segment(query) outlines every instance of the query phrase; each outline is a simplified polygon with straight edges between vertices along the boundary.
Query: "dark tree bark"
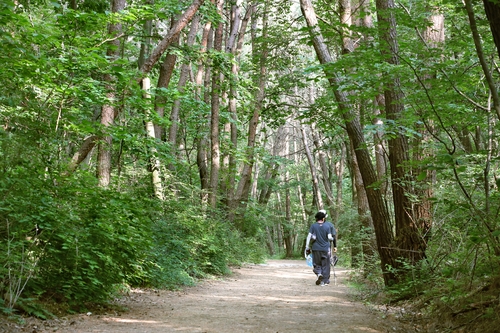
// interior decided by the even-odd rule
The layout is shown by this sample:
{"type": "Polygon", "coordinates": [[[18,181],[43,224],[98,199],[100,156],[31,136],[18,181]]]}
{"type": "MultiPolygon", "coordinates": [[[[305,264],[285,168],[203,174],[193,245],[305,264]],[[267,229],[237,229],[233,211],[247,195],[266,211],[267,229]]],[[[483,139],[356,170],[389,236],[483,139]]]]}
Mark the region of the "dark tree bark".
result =
{"type": "MultiPolygon", "coordinates": [[[[412,203],[410,199],[412,193],[412,176],[408,169],[409,153],[409,145],[406,137],[398,127],[405,107],[402,102],[403,98],[399,77],[383,73],[386,78],[384,88],[385,105],[386,117],[397,126],[394,130],[396,134],[388,140],[390,170],[396,228],[396,242],[393,255],[407,259],[412,264],[419,261],[425,257],[426,244],[414,219],[412,212],[412,203]]],[[[382,47],[381,52],[387,63],[394,66],[399,66],[398,54],[399,50],[396,29],[396,21],[392,11],[395,6],[393,0],[377,0],[376,3],[379,26],[379,33],[382,47]]],[[[394,267],[400,267],[400,263],[394,267]]]]}
{"type": "Polygon", "coordinates": [[[500,2],[493,0],[483,0],[485,11],[490,24],[490,27],[497,50],[500,59],[500,2]]]}

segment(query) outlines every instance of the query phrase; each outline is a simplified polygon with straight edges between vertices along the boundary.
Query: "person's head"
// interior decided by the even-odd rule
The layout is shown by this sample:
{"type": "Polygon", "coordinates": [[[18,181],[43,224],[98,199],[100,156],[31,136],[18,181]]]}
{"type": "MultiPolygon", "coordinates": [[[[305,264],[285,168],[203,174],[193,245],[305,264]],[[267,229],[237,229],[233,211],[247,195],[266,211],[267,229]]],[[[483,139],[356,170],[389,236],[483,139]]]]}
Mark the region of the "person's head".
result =
{"type": "Polygon", "coordinates": [[[325,212],[327,211],[323,209],[318,211],[321,212],[325,215],[324,218],[327,218],[328,216],[327,212],[325,212]]]}
{"type": "Polygon", "coordinates": [[[315,216],[316,221],[322,221],[326,218],[326,214],[324,212],[320,211],[318,211],[315,216]]]}

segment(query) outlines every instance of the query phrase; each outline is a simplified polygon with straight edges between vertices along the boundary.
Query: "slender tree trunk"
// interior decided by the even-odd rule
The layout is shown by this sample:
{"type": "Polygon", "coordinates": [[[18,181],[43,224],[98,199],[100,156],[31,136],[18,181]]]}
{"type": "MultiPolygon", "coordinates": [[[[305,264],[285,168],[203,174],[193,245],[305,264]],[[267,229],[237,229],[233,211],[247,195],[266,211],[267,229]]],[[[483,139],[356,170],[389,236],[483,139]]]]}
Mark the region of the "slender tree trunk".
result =
{"type": "MultiPolygon", "coordinates": [[[[110,103],[115,99],[116,92],[115,79],[109,74],[104,74],[104,80],[106,83],[107,92],[106,96],[110,104],[102,105],[101,114],[101,124],[104,129],[104,135],[100,138],[98,148],[98,155],[97,174],[99,185],[103,187],[108,187],[110,183],[112,158],[112,136],[106,132],[112,125],[114,121],[116,111],[115,108],[117,107],[110,103]]],[[[109,47],[107,51],[107,56],[111,63],[120,57],[120,39],[117,38],[109,42],[109,47]]],[[[121,34],[122,30],[122,23],[110,23],[108,29],[108,33],[111,37],[115,37],[121,34]]],[[[125,7],[125,0],[112,0],[112,12],[116,13],[123,10],[125,7]]]]}
{"type": "MultiPolygon", "coordinates": [[[[230,114],[231,120],[227,125],[229,128],[231,146],[228,154],[227,187],[226,193],[227,197],[227,204],[231,203],[234,198],[234,191],[236,182],[235,178],[236,174],[236,161],[235,152],[237,151],[238,141],[238,133],[236,124],[238,119],[237,110],[237,94],[236,83],[238,75],[238,70],[237,59],[235,59],[232,64],[231,69],[231,76],[229,80],[228,110],[230,114]]],[[[234,55],[236,51],[232,44],[234,44],[240,22],[240,10],[238,6],[233,5],[231,13],[231,33],[226,48],[226,52],[231,53],[234,55]]]]}
{"type": "MultiPolygon", "coordinates": [[[[179,124],[179,116],[181,104],[181,98],[176,98],[173,104],[169,119],[170,121],[170,125],[168,133],[168,142],[170,143],[172,156],[176,156],[177,150],[177,140],[179,124]]],[[[177,87],[178,92],[181,96],[184,92],[185,86],[189,78],[190,70],[190,65],[187,61],[182,64],[177,87]]],[[[196,15],[191,22],[191,26],[186,43],[186,45],[188,48],[193,46],[197,33],[200,20],[200,16],[196,15]]],[[[170,164],[168,167],[171,171],[174,171],[174,165],[170,164]]]]}
{"type": "Polygon", "coordinates": [[[358,165],[356,155],[351,144],[351,160],[353,176],[353,180],[356,195],[355,198],[359,219],[361,223],[361,228],[359,231],[361,235],[361,248],[353,249],[353,264],[358,267],[361,263],[358,260],[357,255],[362,251],[364,260],[372,259],[376,248],[376,242],[374,234],[373,222],[370,213],[368,200],[360,169],[358,165]]]}
{"type": "Polygon", "coordinates": [[[374,134],[374,149],[376,165],[377,173],[380,183],[381,192],[388,196],[388,190],[389,188],[387,178],[387,168],[388,164],[387,157],[387,145],[382,128],[383,128],[383,122],[380,116],[381,112],[385,106],[385,99],[383,94],[379,94],[376,98],[376,106],[374,109],[374,115],[373,124],[377,126],[376,132],[374,134]]]}
{"type": "MultiPolygon", "coordinates": [[[[147,56],[148,58],[150,54],[151,43],[152,25],[152,19],[147,19],[143,26],[143,32],[145,36],[141,43],[140,51],[138,61],[138,67],[141,68],[147,56]]],[[[148,4],[151,4],[151,1],[147,1],[148,4]]]]}
{"type": "Polygon", "coordinates": [[[309,147],[308,141],[308,137],[306,132],[305,125],[302,124],[300,128],[302,135],[302,139],[308,162],[312,180],[313,192],[315,199],[316,204],[318,209],[323,209],[324,206],[319,186],[319,183],[316,171],[316,169],[313,157],[309,147]]]}
{"type": "MultiPolygon", "coordinates": [[[[293,257],[294,243],[294,227],[291,214],[291,198],[290,187],[288,186],[290,177],[288,167],[284,175],[285,191],[285,218],[286,224],[284,228],[284,236],[286,251],[286,257],[289,258],[293,257]]],[[[281,127],[283,135],[278,136],[278,141],[284,143],[284,156],[288,156],[290,152],[290,141],[288,137],[288,129],[284,127],[281,127]]],[[[278,169],[276,166],[276,170],[278,169]]]]}
{"type": "MultiPolygon", "coordinates": [[[[387,168],[388,163],[387,160],[386,147],[387,145],[382,130],[383,126],[383,122],[380,116],[385,107],[385,100],[384,95],[381,93],[375,97],[374,103],[375,105],[374,109],[373,125],[377,126],[377,130],[374,134],[374,148],[376,167],[377,172],[380,182],[381,192],[388,197],[390,194],[388,193],[387,168]]],[[[373,23],[370,5],[370,0],[361,0],[358,7],[354,12],[354,15],[359,15],[360,17],[356,19],[357,25],[363,28],[364,31],[370,31],[373,27],[373,23]]],[[[372,42],[374,38],[370,34],[364,33],[361,41],[366,44],[372,42]]]]}
{"type": "MultiPolygon", "coordinates": [[[[162,182],[160,174],[160,161],[157,155],[157,151],[155,145],[151,145],[149,148],[151,170],[152,176],[152,182],[155,196],[162,201],[164,199],[163,188],[162,182]]],[[[155,129],[150,114],[146,123],[146,128],[147,136],[154,139],[155,137],[155,129]]],[[[149,93],[150,89],[150,81],[148,77],[142,79],[142,88],[144,91],[144,98],[149,101],[151,97],[149,93]]],[[[149,108],[147,108],[145,113],[150,113],[149,108]]]]}
{"type": "Polygon", "coordinates": [[[269,226],[266,226],[266,245],[267,245],[270,256],[274,256],[275,255],[274,242],[271,231],[269,226]]]}
{"type": "MultiPolygon", "coordinates": [[[[204,124],[199,127],[199,131],[195,138],[195,144],[197,148],[197,163],[200,180],[200,199],[202,203],[208,203],[209,180],[208,161],[208,138],[206,132],[201,128],[206,127],[205,124],[209,123],[209,119],[201,119],[199,123],[204,124]]],[[[202,93],[201,86],[202,88],[204,73],[208,79],[210,76],[210,65],[206,63],[205,71],[203,70],[204,66],[200,60],[197,73],[195,77],[195,82],[197,87],[197,98],[201,98],[202,93]]],[[[204,27],[201,42],[200,52],[205,53],[212,43],[211,23],[207,22],[204,27]]],[[[209,98],[208,93],[203,92],[204,103],[209,104],[209,98]]],[[[206,82],[205,87],[210,86],[206,82]]]]}
{"type": "MultiPolygon", "coordinates": [[[[158,89],[164,88],[168,88],[170,81],[172,77],[177,59],[176,51],[172,52],[168,52],[161,65],[159,69],[159,75],[157,85],[158,89]]],[[[155,95],[155,110],[159,117],[160,118],[164,118],[166,98],[160,94],[155,95]]],[[[161,140],[165,140],[165,131],[164,127],[155,124],[155,138],[161,140]]],[[[173,40],[171,46],[174,48],[179,45],[180,38],[180,34],[177,34],[173,40]]],[[[172,20],[171,27],[175,25],[176,20],[172,20]]]]}
{"type": "MultiPolygon", "coordinates": [[[[211,115],[210,124],[211,159],[209,194],[208,201],[211,208],[215,209],[217,204],[220,164],[220,152],[219,129],[219,124],[221,77],[221,69],[215,66],[212,70],[211,115]]],[[[214,50],[219,52],[222,50],[223,30],[223,24],[221,21],[215,30],[214,45],[214,50]]],[[[217,9],[220,15],[222,15],[223,0],[218,0],[217,5],[217,9]]]]}
{"type": "Polygon", "coordinates": [[[182,29],[189,23],[196,13],[201,5],[203,4],[204,0],[194,0],[192,4],[183,14],[179,19],[169,31],[165,37],[160,42],[152,52],[149,58],[143,64],[140,69],[141,72],[146,74],[150,72],[153,67],[160,58],[164,52],[171,44],[175,40],[182,29]]]}
{"type": "MultiPolygon", "coordinates": [[[[500,118],[500,99],[496,85],[487,63],[481,43],[481,38],[479,34],[471,0],[464,0],[465,2],[470,24],[477,55],[490,90],[494,108],[494,109],[499,120],[500,118]]],[[[500,15],[499,3],[492,4],[487,0],[483,0],[485,3],[485,8],[490,16],[490,25],[493,24],[498,23],[500,15]]],[[[498,32],[500,28],[495,27],[494,34],[495,43],[500,42],[498,32]]],[[[498,49],[499,44],[496,44],[498,49]]],[[[500,50],[498,50],[499,54],[500,57],[500,50]]]]}
{"type": "MultiPolygon", "coordinates": [[[[413,213],[414,219],[426,243],[427,243],[431,235],[431,230],[433,218],[432,209],[433,186],[436,180],[436,171],[423,167],[417,165],[413,171],[418,180],[416,183],[415,194],[417,200],[414,204],[413,209],[413,213]],[[423,173],[425,177],[420,177],[423,173]]],[[[423,35],[424,41],[428,47],[433,49],[438,48],[445,42],[444,25],[444,15],[440,14],[437,9],[434,12],[429,18],[430,25],[425,31],[423,35]]],[[[428,131],[424,128],[418,128],[422,138],[416,139],[413,143],[413,153],[412,160],[423,164],[425,160],[435,157],[430,144],[432,139],[428,131]]],[[[434,75],[428,75],[423,78],[422,84],[426,85],[427,89],[431,88],[428,81],[436,76],[434,75]]],[[[429,121],[429,126],[433,126],[429,121]]]]}
{"type": "MultiPolygon", "coordinates": [[[[345,145],[341,142],[339,151],[340,149],[339,159],[334,168],[336,177],[336,190],[335,207],[334,212],[330,211],[333,220],[336,224],[336,229],[338,224],[340,213],[343,209],[343,179],[344,169],[346,157],[346,150],[345,145]]],[[[337,235],[338,237],[338,232],[337,235]]]]}
{"type": "Polygon", "coordinates": [[[327,155],[324,150],[321,146],[320,141],[320,135],[314,130],[312,130],[312,136],[314,145],[318,153],[318,161],[322,175],[321,179],[322,179],[325,192],[326,196],[326,206],[321,208],[334,208],[335,206],[333,195],[332,187],[330,181],[329,172],[326,159],[327,155]]]}
{"type": "MultiPolygon", "coordinates": [[[[237,151],[238,143],[238,133],[237,122],[238,118],[237,111],[237,90],[236,88],[238,80],[239,70],[239,57],[242,49],[244,37],[246,33],[247,26],[256,5],[250,5],[244,17],[241,21],[241,26],[238,33],[235,47],[232,45],[228,45],[235,58],[232,64],[231,71],[232,76],[230,80],[229,101],[228,107],[231,117],[230,130],[230,134],[232,149],[235,153],[237,151]]],[[[236,186],[236,175],[237,169],[236,165],[237,161],[234,153],[230,153],[229,158],[228,175],[229,173],[228,188],[228,203],[230,207],[234,201],[235,190],[236,186]]],[[[232,32],[239,24],[239,10],[234,10],[233,15],[235,15],[232,32]]]]}

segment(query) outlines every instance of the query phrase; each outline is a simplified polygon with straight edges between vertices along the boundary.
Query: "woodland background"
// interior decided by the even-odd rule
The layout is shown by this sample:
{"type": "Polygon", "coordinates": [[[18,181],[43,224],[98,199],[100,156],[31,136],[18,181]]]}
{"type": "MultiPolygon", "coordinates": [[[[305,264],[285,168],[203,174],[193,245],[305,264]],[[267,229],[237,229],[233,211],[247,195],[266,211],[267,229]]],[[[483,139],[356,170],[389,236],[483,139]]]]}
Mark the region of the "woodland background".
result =
{"type": "Polygon", "coordinates": [[[445,312],[466,327],[479,327],[480,322],[498,323],[500,278],[499,159],[500,7],[498,0],[399,0],[335,0],[240,0],[236,1],[122,0],[18,1],[0,0],[0,81],[4,84],[0,97],[0,308],[6,316],[22,313],[48,318],[54,305],[72,313],[105,303],[131,286],[174,288],[195,283],[198,278],[229,273],[229,266],[262,261],[269,257],[302,257],[307,231],[317,209],[325,208],[338,230],[341,265],[354,268],[353,280],[370,301],[408,302],[424,316],[445,312]]]}

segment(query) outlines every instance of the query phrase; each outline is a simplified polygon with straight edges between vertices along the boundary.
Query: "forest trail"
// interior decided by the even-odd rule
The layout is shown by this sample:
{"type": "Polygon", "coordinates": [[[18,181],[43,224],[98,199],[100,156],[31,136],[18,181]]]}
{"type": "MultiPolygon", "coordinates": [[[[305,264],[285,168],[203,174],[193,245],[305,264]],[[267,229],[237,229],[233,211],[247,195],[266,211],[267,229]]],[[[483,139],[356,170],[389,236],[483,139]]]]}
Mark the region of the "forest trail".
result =
{"type": "Polygon", "coordinates": [[[323,287],[315,285],[315,276],[304,260],[269,260],[263,265],[248,265],[234,270],[234,274],[221,280],[205,281],[194,287],[190,287],[180,291],[134,290],[129,296],[118,301],[129,310],[121,313],[91,314],[83,314],[42,322],[28,322],[16,332],[61,332],[84,333],[96,332],[107,333],[140,333],[197,332],[217,333],[254,332],[292,333],[297,332],[333,332],[337,333],[368,332],[408,332],[397,322],[384,317],[382,312],[372,310],[360,303],[353,301],[345,284],[347,273],[346,269],[336,268],[337,286],[333,282],[328,286],[323,287]]]}

